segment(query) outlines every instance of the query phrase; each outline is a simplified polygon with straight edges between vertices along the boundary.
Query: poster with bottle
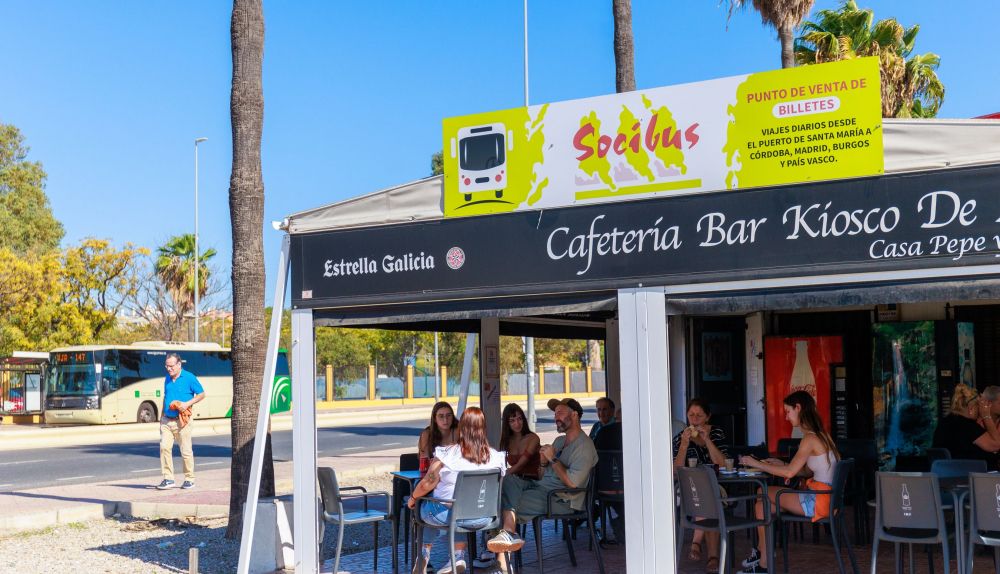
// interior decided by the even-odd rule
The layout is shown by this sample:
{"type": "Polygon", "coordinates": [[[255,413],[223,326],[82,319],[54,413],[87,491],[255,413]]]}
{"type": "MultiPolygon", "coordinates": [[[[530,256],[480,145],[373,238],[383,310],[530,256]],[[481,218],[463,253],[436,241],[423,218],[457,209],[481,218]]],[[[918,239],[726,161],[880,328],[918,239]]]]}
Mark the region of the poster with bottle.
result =
{"type": "Polygon", "coordinates": [[[974,324],[970,322],[961,322],[957,324],[958,350],[958,373],[959,375],[958,382],[964,384],[973,389],[976,389],[975,364],[975,351],[974,324]]]}
{"type": "Polygon", "coordinates": [[[777,452],[778,441],[783,438],[802,438],[801,429],[793,428],[786,418],[782,400],[790,393],[801,390],[808,392],[817,401],[817,408],[827,431],[831,430],[831,381],[830,364],[843,362],[843,345],[841,336],[816,336],[812,337],[766,337],[764,343],[765,394],[767,405],[767,435],[769,452],[777,452]]]}
{"type": "Polygon", "coordinates": [[[937,421],[938,399],[937,360],[934,321],[878,323],[873,325],[873,405],[875,438],[880,457],[880,470],[895,470],[896,456],[919,456],[931,445],[937,421]]]}

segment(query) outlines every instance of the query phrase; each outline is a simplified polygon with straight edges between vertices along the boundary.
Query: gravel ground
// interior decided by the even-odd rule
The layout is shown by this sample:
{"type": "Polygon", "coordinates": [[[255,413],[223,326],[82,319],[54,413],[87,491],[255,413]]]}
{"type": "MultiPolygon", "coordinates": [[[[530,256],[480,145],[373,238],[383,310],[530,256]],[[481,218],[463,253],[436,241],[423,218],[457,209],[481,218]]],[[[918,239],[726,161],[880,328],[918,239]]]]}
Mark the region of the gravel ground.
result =
{"type": "MultiPolygon", "coordinates": [[[[116,574],[188,572],[188,552],[191,547],[199,547],[199,573],[208,574],[235,572],[239,551],[239,541],[225,540],[224,535],[227,521],[225,517],[200,519],[170,520],[150,520],[116,517],[98,521],[65,525],[40,530],[0,535],[0,573],[15,572],[27,574],[50,574],[54,572],[79,572],[116,574]]],[[[372,546],[372,528],[368,524],[345,529],[344,555],[370,550],[372,546]]],[[[383,490],[391,493],[391,478],[379,476],[351,482],[371,490],[383,490]]],[[[322,555],[326,560],[333,557],[336,532],[327,527],[322,555]]],[[[380,530],[380,546],[391,544],[391,529],[384,525],[380,530]]]]}

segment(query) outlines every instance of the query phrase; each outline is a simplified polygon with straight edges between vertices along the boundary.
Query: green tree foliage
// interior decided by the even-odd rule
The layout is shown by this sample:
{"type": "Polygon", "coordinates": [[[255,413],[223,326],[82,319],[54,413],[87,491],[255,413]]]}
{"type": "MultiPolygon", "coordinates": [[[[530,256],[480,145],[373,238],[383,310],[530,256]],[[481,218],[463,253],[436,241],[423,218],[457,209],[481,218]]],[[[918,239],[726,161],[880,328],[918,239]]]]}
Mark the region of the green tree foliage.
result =
{"type": "Polygon", "coordinates": [[[944,98],[945,87],[936,73],[941,58],[935,53],[913,54],[919,26],[904,28],[894,17],[876,21],[872,9],[859,9],[855,0],[845,0],[837,10],[819,10],[816,20],[804,22],[795,43],[795,60],[801,64],[813,64],[869,56],[877,57],[881,65],[882,117],[936,117],[944,98]]]}
{"type": "Polygon", "coordinates": [[[431,169],[432,167],[431,176],[439,175],[443,175],[443,151],[439,151],[431,155],[431,169]]]}
{"type": "Polygon", "coordinates": [[[146,250],[129,245],[117,250],[106,240],[88,239],[78,246],[33,257],[20,257],[7,248],[0,248],[0,353],[8,353],[14,350],[48,350],[58,346],[88,344],[103,340],[115,331],[117,314],[127,297],[137,289],[139,260],[146,250]]]}
{"type": "Polygon", "coordinates": [[[28,149],[24,144],[24,137],[16,126],[0,123],[0,230],[0,249],[6,249],[17,255],[46,253],[57,248],[64,234],[62,225],[55,219],[44,191],[46,175],[40,162],[27,161],[28,149]]]}
{"type": "MultiPolygon", "coordinates": [[[[195,288],[195,238],[193,234],[182,234],[171,238],[168,242],[158,248],[155,264],[156,273],[173,299],[182,315],[193,309],[195,288]]],[[[200,298],[204,298],[208,289],[211,271],[207,264],[216,254],[216,249],[210,248],[201,252],[198,263],[198,290],[200,298]]]]}

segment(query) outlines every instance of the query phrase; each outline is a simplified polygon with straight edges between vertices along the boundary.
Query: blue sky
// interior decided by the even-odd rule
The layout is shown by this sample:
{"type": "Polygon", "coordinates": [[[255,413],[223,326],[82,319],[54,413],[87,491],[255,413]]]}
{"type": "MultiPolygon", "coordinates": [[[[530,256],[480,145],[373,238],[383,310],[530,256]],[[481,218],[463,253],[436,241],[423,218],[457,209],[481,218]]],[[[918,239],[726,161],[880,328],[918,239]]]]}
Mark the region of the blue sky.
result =
{"type": "MultiPolygon", "coordinates": [[[[209,138],[200,147],[200,231],[202,244],[219,250],[218,265],[228,277],[231,249],[228,204],[231,146],[229,111],[231,64],[229,27],[231,4],[222,1],[124,2],[0,2],[0,121],[20,127],[31,149],[30,158],[42,162],[49,176],[47,189],[56,217],[65,224],[67,246],[93,236],[155,248],[173,235],[193,231],[193,143],[196,136],[209,138]]],[[[441,120],[446,117],[523,105],[522,1],[272,1],[265,1],[265,111],[263,165],[266,199],[265,221],[429,175],[429,156],[441,148],[441,120]]],[[[633,0],[637,87],[646,88],[779,68],[779,47],[774,30],[763,28],[755,12],[738,13],[727,25],[726,11],[714,0],[633,0]]],[[[614,93],[611,0],[532,0],[529,7],[530,92],[532,104],[614,93]]],[[[935,51],[943,58],[939,73],[948,90],[941,117],[969,117],[1000,111],[1000,78],[988,60],[997,13],[991,2],[860,1],[880,18],[895,16],[905,25],[921,24],[917,52],[935,51]]],[[[267,226],[264,230],[269,301],[280,234],[267,226]]],[[[833,8],[836,2],[819,0],[814,9],[833,8]]]]}

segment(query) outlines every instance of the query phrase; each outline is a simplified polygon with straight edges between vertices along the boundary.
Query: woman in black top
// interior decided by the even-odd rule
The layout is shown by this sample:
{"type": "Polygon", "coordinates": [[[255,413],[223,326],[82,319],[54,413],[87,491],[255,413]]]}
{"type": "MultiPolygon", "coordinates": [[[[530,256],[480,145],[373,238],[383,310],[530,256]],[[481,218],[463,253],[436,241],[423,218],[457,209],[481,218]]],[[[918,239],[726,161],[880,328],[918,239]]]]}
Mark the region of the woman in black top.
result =
{"type": "MultiPolygon", "coordinates": [[[[689,458],[698,458],[698,464],[714,464],[723,466],[728,455],[726,436],[722,429],[710,424],[711,413],[707,401],[699,398],[693,398],[688,403],[686,412],[689,426],[675,436],[673,442],[674,467],[686,466],[689,458]]],[[[702,541],[706,540],[709,556],[707,567],[708,572],[717,572],[719,565],[718,557],[719,537],[718,532],[707,532],[696,529],[693,534],[692,544],[688,556],[689,560],[700,561],[702,557],[702,541]]]]}
{"type": "Polygon", "coordinates": [[[996,423],[990,415],[989,402],[978,396],[974,389],[960,383],[956,387],[951,403],[950,412],[938,422],[933,441],[933,447],[947,448],[951,454],[952,458],[985,460],[990,470],[996,470],[997,452],[1000,448],[1000,435],[996,423]]]}

